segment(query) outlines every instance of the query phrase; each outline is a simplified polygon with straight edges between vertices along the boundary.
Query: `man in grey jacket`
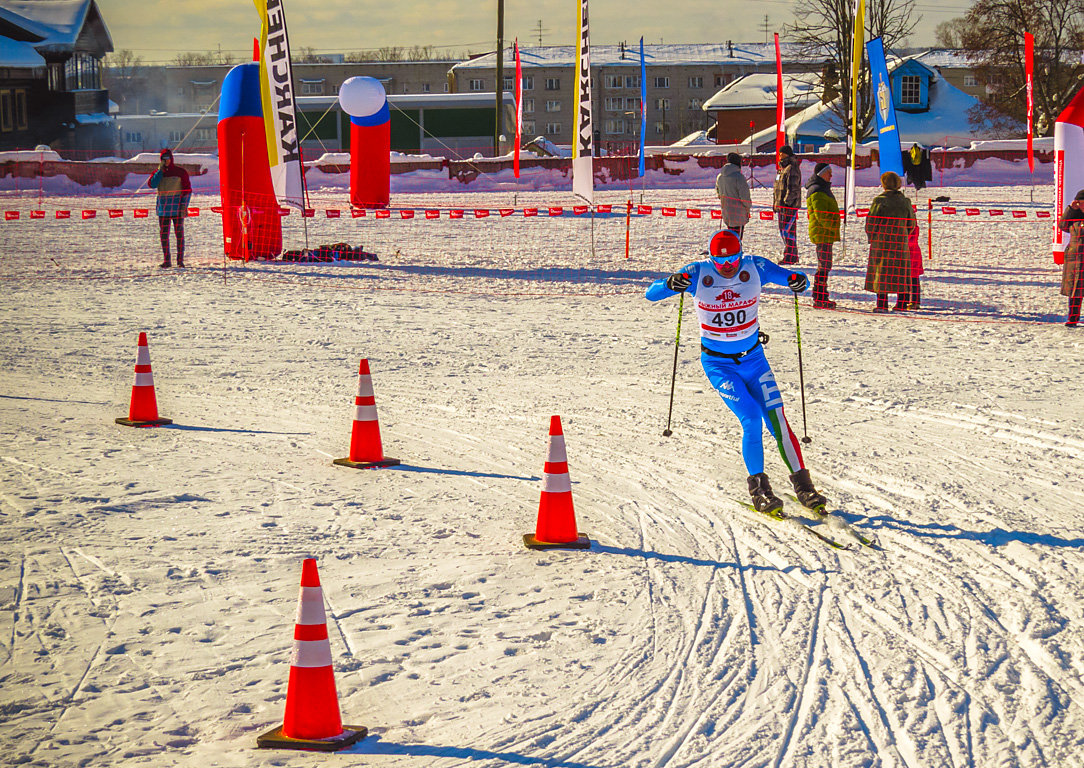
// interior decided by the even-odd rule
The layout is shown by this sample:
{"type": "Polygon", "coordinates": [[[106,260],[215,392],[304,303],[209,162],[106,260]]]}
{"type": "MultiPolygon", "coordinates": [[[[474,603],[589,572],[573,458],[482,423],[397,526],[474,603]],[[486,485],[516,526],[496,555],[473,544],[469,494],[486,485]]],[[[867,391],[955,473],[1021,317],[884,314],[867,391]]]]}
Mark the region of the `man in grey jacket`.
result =
{"type": "Polygon", "coordinates": [[[751,203],[750,189],[747,181],[741,171],[742,158],[739,154],[732,152],[727,155],[727,161],[716,180],[715,189],[720,201],[723,219],[727,228],[737,233],[739,239],[743,237],[744,227],[750,219],[751,203]]]}
{"type": "Polygon", "coordinates": [[[783,258],[779,263],[783,265],[798,264],[798,258],[796,224],[797,214],[801,204],[801,174],[798,161],[789,145],[783,145],[779,151],[779,169],[773,190],[773,209],[776,214],[780,234],[784,244],[783,258]]]}

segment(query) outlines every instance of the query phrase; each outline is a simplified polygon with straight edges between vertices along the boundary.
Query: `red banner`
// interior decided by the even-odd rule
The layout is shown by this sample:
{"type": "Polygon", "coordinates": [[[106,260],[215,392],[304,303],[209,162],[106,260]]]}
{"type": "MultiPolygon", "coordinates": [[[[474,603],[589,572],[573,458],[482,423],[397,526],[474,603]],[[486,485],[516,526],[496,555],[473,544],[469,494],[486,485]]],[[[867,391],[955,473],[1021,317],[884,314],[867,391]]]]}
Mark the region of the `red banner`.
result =
{"type": "Polygon", "coordinates": [[[712,209],[710,212],[710,218],[713,220],[718,220],[722,219],[722,213],[721,209],[712,209]]]}
{"type": "Polygon", "coordinates": [[[538,208],[526,208],[522,210],[525,217],[537,216],[538,212],[538,208]]]}
{"type": "MultiPolygon", "coordinates": [[[[759,213],[760,220],[769,221],[774,219],[774,212],[770,210],[761,210],[759,213]]],[[[719,217],[721,219],[721,211],[719,217]]],[[[713,216],[714,218],[714,211],[713,216]]]]}
{"type": "Polygon", "coordinates": [[[1022,218],[1027,216],[1027,212],[1022,210],[1013,210],[1011,213],[1013,218],[1022,218]]]}
{"type": "Polygon", "coordinates": [[[4,216],[6,221],[18,220],[20,216],[20,212],[13,210],[6,210],[4,216]]]}
{"type": "Polygon", "coordinates": [[[867,217],[869,213],[869,208],[856,208],[855,212],[857,217],[862,218],[867,217]]]}
{"type": "Polygon", "coordinates": [[[70,211],[66,210],[57,210],[55,213],[55,219],[70,219],[70,211]]]}
{"type": "Polygon", "coordinates": [[[438,219],[440,216],[440,210],[427,209],[425,212],[425,219],[438,219]]]}
{"type": "Polygon", "coordinates": [[[187,212],[189,217],[198,217],[200,214],[200,208],[196,207],[188,207],[187,212]]]}
{"type": "Polygon", "coordinates": [[[340,218],[341,211],[338,209],[326,209],[325,212],[326,218],[330,219],[335,218],[335,219],[340,218]]]}
{"type": "Polygon", "coordinates": [[[515,179],[520,177],[520,148],[522,140],[522,72],[520,55],[517,37],[514,42],[515,70],[515,77],[514,94],[516,117],[515,133],[513,153],[513,169],[515,179]]]}
{"type": "Polygon", "coordinates": [[[359,208],[352,208],[351,211],[352,218],[365,217],[366,215],[366,210],[359,208]]]}
{"type": "Polygon", "coordinates": [[[108,214],[109,218],[118,218],[123,216],[124,211],[121,209],[108,209],[108,214]]]}
{"type": "Polygon", "coordinates": [[[502,208],[498,210],[501,217],[506,217],[512,215],[515,211],[515,209],[509,208],[502,208]]]}
{"type": "Polygon", "coordinates": [[[687,218],[695,218],[697,219],[701,218],[701,209],[687,209],[686,214],[687,218]]]}
{"type": "Polygon", "coordinates": [[[652,206],[648,205],[639,205],[637,208],[637,213],[640,215],[650,215],[652,212],[652,206]]]}
{"type": "Polygon", "coordinates": [[[31,219],[45,219],[45,210],[34,210],[29,213],[31,219]]]}
{"type": "Polygon", "coordinates": [[[86,220],[91,219],[96,217],[96,210],[82,210],[82,219],[86,220]]]}
{"type": "Polygon", "coordinates": [[[1031,33],[1025,32],[1024,36],[1025,46],[1025,80],[1026,102],[1027,142],[1027,156],[1029,168],[1029,172],[1034,172],[1033,134],[1034,111],[1033,68],[1034,37],[1031,33]]]}
{"type": "Polygon", "coordinates": [[[412,209],[400,209],[400,215],[401,219],[413,219],[416,212],[412,209]]]}
{"type": "Polygon", "coordinates": [[[573,214],[577,216],[585,214],[589,211],[589,206],[583,205],[573,206],[573,214]]]}
{"type": "Polygon", "coordinates": [[[955,215],[958,210],[954,207],[945,206],[947,207],[942,207],[942,214],[947,215],[955,215]]]}
{"type": "Polygon", "coordinates": [[[548,208],[548,215],[552,217],[553,216],[559,216],[563,215],[563,208],[558,206],[552,206],[548,208]]]}
{"type": "Polygon", "coordinates": [[[964,211],[967,216],[976,216],[980,214],[980,209],[976,208],[965,208],[964,211]]]}
{"type": "Polygon", "coordinates": [[[475,218],[484,218],[490,216],[490,211],[487,209],[475,209],[474,214],[475,218]]]}
{"type": "Polygon", "coordinates": [[[989,211],[989,215],[992,216],[1002,216],[1003,214],[1003,210],[1001,209],[990,209],[989,211]]]}
{"type": "Polygon", "coordinates": [[[464,210],[460,209],[454,209],[449,211],[449,218],[454,219],[462,219],[464,215],[464,210]]]}
{"type": "Polygon", "coordinates": [[[662,207],[661,210],[662,215],[666,217],[672,217],[676,216],[676,208],[670,207],[662,207]]]}
{"type": "Polygon", "coordinates": [[[386,209],[379,209],[375,211],[375,218],[380,219],[390,219],[391,211],[386,209]]]}
{"type": "Polygon", "coordinates": [[[596,211],[600,213],[612,213],[612,205],[608,204],[601,204],[596,206],[596,211]]]}

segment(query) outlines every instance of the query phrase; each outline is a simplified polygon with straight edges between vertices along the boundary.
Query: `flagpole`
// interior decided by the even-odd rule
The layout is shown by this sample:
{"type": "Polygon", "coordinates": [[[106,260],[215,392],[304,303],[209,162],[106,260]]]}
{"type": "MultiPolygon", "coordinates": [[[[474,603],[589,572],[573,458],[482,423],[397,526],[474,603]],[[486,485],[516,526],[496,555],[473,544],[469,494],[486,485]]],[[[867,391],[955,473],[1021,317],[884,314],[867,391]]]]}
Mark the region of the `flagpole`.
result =
{"type": "Polygon", "coordinates": [[[496,110],[494,140],[494,156],[501,155],[500,146],[500,138],[503,133],[503,75],[504,71],[503,58],[504,0],[498,0],[497,7],[496,75],[495,94],[495,106],[496,110]]]}

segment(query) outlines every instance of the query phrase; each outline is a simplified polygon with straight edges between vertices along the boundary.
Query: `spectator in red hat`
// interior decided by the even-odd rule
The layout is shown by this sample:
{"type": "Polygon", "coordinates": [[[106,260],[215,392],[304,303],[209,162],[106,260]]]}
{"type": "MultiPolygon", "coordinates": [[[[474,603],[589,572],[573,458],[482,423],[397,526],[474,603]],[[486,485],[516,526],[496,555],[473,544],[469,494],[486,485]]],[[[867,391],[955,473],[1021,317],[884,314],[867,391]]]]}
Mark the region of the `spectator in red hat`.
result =
{"type": "Polygon", "coordinates": [[[1084,190],[1080,190],[1061,216],[1058,223],[1060,229],[1070,234],[1070,240],[1064,252],[1061,293],[1068,297],[1069,305],[1066,327],[1077,327],[1080,321],[1082,301],[1084,297],[1084,190]]]}
{"type": "Polygon", "coordinates": [[[158,170],[148,179],[148,186],[157,189],[158,194],[156,208],[159,224],[160,240],[164,258],[159,267],[167,268],[171,266],[169,239],[170,225],[172,221],[177,243],[177,267],[184,267],[183,259],[185,246],[184,225],[192,190],[189,174],[186,170],[174,163],[172,151],[167,148],[160,151],[160,160],[158,170]]]}

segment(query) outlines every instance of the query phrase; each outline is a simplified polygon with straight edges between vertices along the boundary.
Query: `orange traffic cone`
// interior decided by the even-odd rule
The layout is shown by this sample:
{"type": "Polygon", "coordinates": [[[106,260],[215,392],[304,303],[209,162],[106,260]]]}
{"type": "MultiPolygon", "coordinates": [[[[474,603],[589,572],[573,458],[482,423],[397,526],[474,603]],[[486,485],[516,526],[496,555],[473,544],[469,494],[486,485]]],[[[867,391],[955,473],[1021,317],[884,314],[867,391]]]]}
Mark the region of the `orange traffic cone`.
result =
{"type": "Polygon", "coordinates": [[[355,399],[356,411],[353,423],[349,457],[333,460],[333,464],[357,468],[371,468],[391,466],[401,464],[398,459],[386,457],[383,452],[368,359],[362,359],[360,365],[357,394],[355,399]]]}
{"type": "Polygon", "coordinates": [[[171,419],[159,418],[158,413],[146,332],[140,332],[138,339],[137,356],[135,367],[135,379],[132,389],[129,414],[128,418],[118,417],[115,422],[122,425],[138,427],[156,426],[174,423],[171,419]]]}
{"type": "Polygon", "coordinates": [[[547,460],[544,467],[543,483],[535,533],[523,535],[524,543],[528,548],[537,549],[564,548],[569,549],[588,549],[591,545],[590,538],[577,532],[564,438],[559,415],[551,416],[547,460]]]}
{"type": "Polygon", "coordinates": [[[282,725],[258,737],[257,747],[325,751],[338,751],[365,737],[368,729],[358,726],[343,726],[334,680],[322,592],[315,558],[307,558],[303,565],[284,720],[282,725]]]}

